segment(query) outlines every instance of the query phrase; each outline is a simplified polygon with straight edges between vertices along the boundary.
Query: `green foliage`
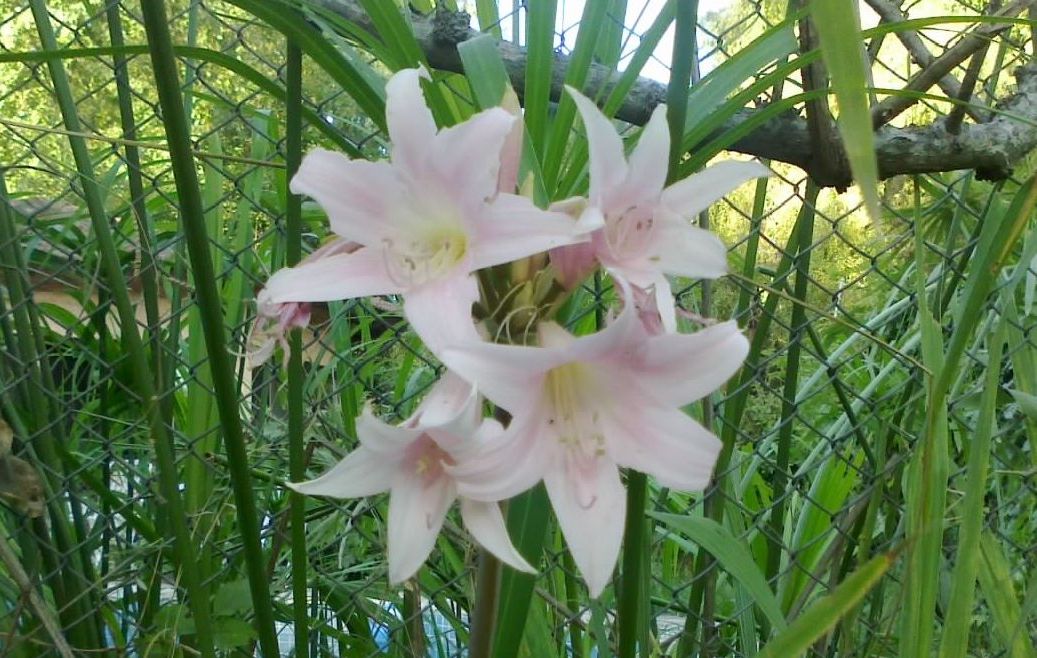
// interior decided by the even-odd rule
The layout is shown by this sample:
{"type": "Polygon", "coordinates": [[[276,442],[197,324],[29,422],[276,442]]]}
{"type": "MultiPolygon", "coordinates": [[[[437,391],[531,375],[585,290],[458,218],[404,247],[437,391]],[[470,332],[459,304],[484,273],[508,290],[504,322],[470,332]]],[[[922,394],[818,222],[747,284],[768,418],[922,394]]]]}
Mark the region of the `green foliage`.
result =
{"type": "MultiPolygon", "coordinates": [[[[118,12],[125,44],[114,44],[112,19],[96,3],[46,2],[57,44],[48,57],[29,10],[0,18],[0,415],[11,428],[10,457],[38,472],[43,516],[33,515],[1,471],[0,539],[13,549],[47,604],[44,614],[28,606],[8,567],[0,567],[0,653],[29,658],[52,646],[41,619],[49,611],[78,652],[94,656],[115,645],[141,656],[194,656],[207,651],[206,623],[215,655],[251,655],[259,639],[252,585],[262,580],[273,592],[262,606],[280,627],[306,616],[311,656],[415,655],[419,643],[456,654],[467,639],[475,602],[475,548],[452,515],[427,567],[403,589],[385,580],[386,500],[306,500],[292,517],[286,493],[289,412],[297,414],[308,473],[320,473],[356,445],[355,419],[367,403],[385,419],[406,419],[438,374],[438,366],[404,324],[395,299],[317,304],[295,369],[302,400],[289,396],[280,353],[257,369],[246,358],[257,287],[286,260],[288,234],[311,251],[327,239],[326,218],[313,203],[302,204],[298,225],[285,226],[288,105],[302,116],[304,148],[319,145],[374,159],[385,158],[384,82],[390,71],[427,61],[410,29],[433,2],[364,2],[381,37],[308,0],[167,3],[189,133],[198,192],[213,278],[201,281],[183,243],[184,195],[174,186],[158,93],[144,33],[129,2],[118,12]],[[211,284],[230,363],[224,411],[242,419],[245,433],[237,456],[226,453],[196,291],[211,284]],[[252,492],[258,549],[250,572],[231,473],[252,492]],[[303,51],[301,88],[292,102],[283,68],[287,38],[303,51]],[[303,573],[289,568],[292,524],[305,518],[303,573]],[[70,96],[57,89],[48,67],[65,69],[70,96]],[[126,57],[128,85],[117,82],[112,66],[126,57]],[[57,116],[55,94],[65,96],[65,117],[57,116]],[[174,462],[162,464],[162,434],[174,462]]],[[[494,639],[496,656],[615,656],[623,626],[640,656],[872,656],[977,655],[1031,656],[1037,592],[1033,566],[1037,421],[1034,183],[987,183],[961,172],[876,182],[882,212],[866,215],[854,195],[805,187],[799,170],[773,162],[778,177],[738,191],[708,211],[708,223],[731,248],[731,277],[707,284],[678,280],[683,307],[707,317],[736,318],[754,342],[747,368],[724,391],[691,412],[725,439],[725,455],[707,496],[644,486],[651,531],[634,537],[636,590],[624,583],[589,602],[539,487],[510,502],[506,521],[517,546],[542,572],[537,578],[504,570],[494,639]]],[[[708,53],[702,81],[688,89],[679,175],[704,166],[737,136],[712,132],[758,96],[772,113],[803,106],[793,87],[801,68],[819,53],[798,53],[785,2],[737,3],[699,18],[698,54],[708,53]]],[[[586,191],[587,152],[568,97],[552,97],[557,21],[564,3],[534,2],[518,15],[528,56],[522,88],[527,143],[522,165],[540,205],[586,191]]],[[[587,3],[565,80],[580,87],[595,64],[608,66],[615,84],[597,99],[612,117],[677,16],[677,2],[662,3],[633,39],[623,28],[638,2],[587,3]]],[[[427,95],[444,127],[501,100],[507,69],[491,35],[462,44],[463,73],[435,71],[427,95]]],[[[860,44],[834,22],[841,114],[855,107],[856,154],[870,153],[861,123],[860,44]]],[[[572,297],[561,314],[579,334],[594,331],[613,295],[600,278],[572,297]]],[[[495,37],[511,30],[513,5],[480,1],[467,4],[495,37]]],[[[993,93],[1008,84],[987,62],[983,80],[993,93]]],[[[919,121],[943,110],[932,105],[907,117],[919,121]]]]}

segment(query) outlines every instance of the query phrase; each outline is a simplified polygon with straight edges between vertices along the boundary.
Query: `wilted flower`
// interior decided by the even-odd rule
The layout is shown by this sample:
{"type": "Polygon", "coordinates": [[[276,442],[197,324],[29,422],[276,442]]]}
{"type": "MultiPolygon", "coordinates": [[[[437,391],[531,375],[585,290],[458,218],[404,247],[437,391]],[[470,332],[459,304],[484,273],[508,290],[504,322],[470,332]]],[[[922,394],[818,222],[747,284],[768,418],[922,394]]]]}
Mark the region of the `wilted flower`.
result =
{"type": "MultiPolygon", "coordinates": [[[[360,446],[329,471],[315,480],[287,485],[300,493],[345,498],[365,496],[390,491],[388,522],[388,561],[390,582],[397,583],[411,577],[429,556],[451,504],[458,498],[456,483],[446,468],[477,449],[487,436],[502,431],[493,419],[482,420],[478,396],[472,386],[448,373],[435,386],[411,417],[396,427],[378,420],[368,408],[356,422],[360,446]]],[[[483,547],[514,568],[529,572],[535,571],[512,546],[498,504],[461,497],[461,518],[471,534],[483,547]]]]}
{"type": "MultiPolygon", "coordinates": [[[[258,367],[268,360],[278,345],[287,354],[286,333],[294,328],[304,328],[310,323],[311,305],[307,302],[286,302],[276,303],[270,300],[269,294],[265,288],[256,296],[257,316],[247,342],[249,360],[252,367],[258,367]]],[[[348,254],[360,249],[360,244],[342,239],[335,239],[306,256],[300,264],[310,264],[338,254],[348,254]]]]}
{"type": "Polygon", "coordinates": [[[628,304],[612,324],[594,335],[576,338],[553,323],[540,324],[540,347],[478,343],[444,349],[443,362],[513,416],[507,430],[482,453],[460,461],[451,471],[457,476],[460,494],[487,501],[510,498],[543,479],[568,546],[594,597],[600,593],[610,577],[618,555],[624,523],[625,498],[617,467],[628,467],[654,476],[665,486],[686,490],[699,490],[708,483],[720,445],[716,437],[680,410],[681,406],[701,398],[717,388],[739,368],[748,350],[748,343],[732,321],[693,333],[650,336],[639,320],[633,304],[628,304]]]}
{"type": "Polygon", "coordinates": [[[665,106],[657,106],[628,159],[624,155],[622,141],[612,124],[591,101],[572,88],[567,88],[582,116],[587,134],[590,163],[589,212],[600,212],[604,219],[604,227],[593,235],[592,242],[601,265],[643,290],[653,289],[664,327],[669,331],[675,330],[675,311],[671,288],[665,274],[702,278],[718,278],[727,272],[726,248],[716,235],[691,223],[696,215],[749,179],[772,174],[767,168],[756,162],[722,162],[664,188],[667,174],[670,139],[665,117],[665,106]]]}

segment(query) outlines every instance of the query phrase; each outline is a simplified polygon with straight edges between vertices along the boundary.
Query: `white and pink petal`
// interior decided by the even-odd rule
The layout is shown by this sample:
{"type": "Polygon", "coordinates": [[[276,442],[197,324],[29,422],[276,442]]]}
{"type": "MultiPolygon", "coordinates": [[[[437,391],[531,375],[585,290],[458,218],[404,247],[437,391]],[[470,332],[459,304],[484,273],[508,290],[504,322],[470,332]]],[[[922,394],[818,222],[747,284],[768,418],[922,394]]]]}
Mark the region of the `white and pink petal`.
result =
{"type": "Polygon", "coordinates": [[[606,207],[612,208],[617,207],[627,208],[643,204],[654,204],[665,186],[669,160],[670,135],[666,119],[666,106],[661,104],[656,107],[640,135],[639,139],[628,160],[628,174],[622,184],[605,193],[606,207]]]}
{"type": "Polygon", "coordinates": [[[722,443],[701,425],[678,409],[640,405],[635,412],[610,414],[604,421],[608,427],[606,433],[609,453],[619,465],[653,476],[664,486],[687,491],[701,491],[708,485],[722,443]]]}
{"type": "Polygon", "coordinates": [[[714,279],[726,275],[728,270],[727,255],[727,248],[715,233],[693,225],[689,222],[665,211],[659,211],[656,216],[657,223],[652,236],[652,241],[649,247],[649,257],[658,271],[685,277],[714,279]]]}
{"type": "Polygon", "coordinates": [[[331,469],[316,479],[297,483],[285,483],[288,487],[302,494],[344,498],[360,497],[381,493],[389,489],[395,476],[397,466],[395,462],[361,447],[348,455],[331,469]]]}
{"type": "Polygon", "coordinates": [[[746,162],[730,160],[712,165],[699,172],[674,183],[663,191],[660,202],[665,209],[689,220],[746,182],[755,178],[774,175],[771,171],[760,163],[754,161],[746,162]]]}
{"type": "Polygon", "coordinates": [[[433,151],[433,146],[437,131],[435,121],[426,103],[420,82],[421,79],[431,80],[428,70],[421,68],[400,70],[386,82],[386,121],[390,140],[392,145],[390,155],[393,165],[410,174],[423,170],[426,160],[433,151]]]}
{"type": "Polygon", "coordinates": [[[480,269],[504,263],[559,247],[587,241],[589,237],[585,225],[581,225],[566,214],[543,210],[534,205],[530,199],[520,195],[501,193],[490,204],[481,222],[475,227],[471,245],[472,269],[480,269]]]}
{"type": "Polygon", "coordinates": [[[395,214],[392,210],[405,189],[396,171],[389,163],[350,159],[343,154],[318,148],[306,154],[289,187],[293,193],[312,197],[328,215],[331,228],[337,235],[364,245],[377,245],[384,238],[395,214]]]}
{"type": "Polygon", "coordinates": [[[620,186],[627,177],[628,170],[622,142],[613,125],[592,101],[573,88],[567,86],[566,89],[574,101],[583,120],[587,136],[590,165],[590,185],[589,196],[592,204],[600,206],[608,192],[620,186]]]}
{"type": "Polygon", "coordinates": [[[499,505],[495,502],[481,502],[461,497],[460,501],[461,515],[464,524],[473,537],[481,546],[506,564],[519,571],[535,574],[535,568],[530,565],[516,549],[510,540],[499,505]]]}
{"type": "Polygon", "coordinates": [[[591,597],[598,597],[611,579],[619,554],[625,522],[626,498],[616,465],[606,456],[570,458],[545,473],[544,482],[554,511],[570,552],[586,583],[591,597]]]}
{"type": "Polygon", "coordinates": [[[435,174],[435,181],[474,204],[482,204],[498,190],[498,180],[501,163],[500,157],[504,144],[517,118],[500,108],[491,108],[473,116],[464,122],[441,130],[436,137],[426,164],[435,174]]]}
{"type": "Polygon", "coordinates": [[[636,366],[641,389],[663,405],[679,407],[702,398],[721,387],[741,366],[750,349],[748,341],[733,320],[703,328],[692,334],[667,334],[651,337],[641,353],[642,360],[636,366]]]}
{"type": "Polygon", "coordinates": [[[428,557],[436,541],[450,506],[456,498],[456,490],[449,478],[441,478],[428,482],[411,474],[404,473],[397,476],[392,484],[388,515],[387,544],[389,579],[394,585],[412,577],[428,557]]]}
{"type": "Polygon", "coordinates": [[[457,270],[450,276],[438,279],[406,291],[404,298],[404,313],[411,327],[433,354],[438,356],[447,345],[477,343],[481,341],[472,317],[472,306],[479,297],[477,282],[474,277],[461,270],[457,270]]]}
{"type": "Polygon", "coordinates": [[[258,298],[259,303],[272,303],[333,301],[373,295],[397,294],[403,291],[400,285],[386,270],[386,257],[381,248],[371,246],[352,253],[341,253],[279,270],[272,275],[258,298]]]}

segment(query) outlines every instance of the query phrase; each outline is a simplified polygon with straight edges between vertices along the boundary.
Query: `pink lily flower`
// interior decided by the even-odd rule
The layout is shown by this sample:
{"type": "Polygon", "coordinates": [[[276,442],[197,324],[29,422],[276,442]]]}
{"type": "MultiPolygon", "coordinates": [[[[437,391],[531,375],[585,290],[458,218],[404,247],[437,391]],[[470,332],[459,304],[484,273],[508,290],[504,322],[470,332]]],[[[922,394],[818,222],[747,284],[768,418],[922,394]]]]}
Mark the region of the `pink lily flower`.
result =
{"type": "Polygon", "coordinates": [[[471,306],[479,295],[472,272],[587,238],[566,216],[541,210],[525,197],[498,191],[501,153],[516,118],[500,107],[484,111],[455,126],[438,131],[421,91],[420,78],[430,78],[425,69],[406,69],[394,74],[386,85],[386,115],[391,146],[390,163],[351,159],[319,148],[308,154],[291,183],[292,192],[313,197],[327,211],[333,232],[365,247],[352,254],[344,254],[276,272],[267,283],[268,298],[273,303],[338,300],[373,295],[404,294],[404,313],[420,337],[434,351],[447,340],[477,337],[471,319],[471,306]]]}
{"type": "MultiPolygon", "coordinates": [[[[501,431],[500,424],[491,419],[481,422],[481,404],[475,390],[462,380],[448,373],[432,389],[412,416],[397,427],[383,423],[367,408],[356,423],[360,446],[325,474],[311,481],[287,484],[290,488],[303,494],[347,498],[390,492],[388,516],[388,566],[390,583],[396,584],[413,576],[431,552],[449,509],[458,496],[456,482],[447,467],[470,453],[479,449],[488,436],[501,431]]],[[[461,518],[474,539],[505,563],[520,571],[535,572],[511,544],[498,503],[460,497],[461,518]]]]}
{"type": "Polygon", "coordinates": [[[590,167],[589,210],[604,216],[604,228],[594,234],[592,240],[598,260],[603,266],[642,290],[653,288],[664,326],[669,331],[676,330],[675,309],[667,274],[696,278],[719,278],[727,273],[727,248],[716,235],[692,224],[698,214],[748,180],[773,174],[759,162],[728,161],[719,163],[666,187],[670,140],[664,105],[657,106],[628,159],[624,155],[622,140],[611,123],[593,102],[571,87],[567,87],[583,119],[588,139],[590,167]]]}
{"type": "Polygon", "coordinates": [[[576,338],[554,323],[540,324],[540,347],[480,343],[448,348],[441,354],[445,363],[513,417],[506,431],[482,452],[448,469],[457,477],[460,495],[487,501],[508,499],[543,479],[567,544],[594,598],[600,594],[610,578],[618,556],[625,518],[625,496],[618,469],[625,466],[654,476],[664,486],[684,490],[700,490],[707,485],[721,445],[719,439],[679,409],[718,388],[739,368],[748,351],[748,342],[733,322],[718,324],[691,334],[648,335],[633,304],[627,304],[615,321],[597,334],[576,338]]]}

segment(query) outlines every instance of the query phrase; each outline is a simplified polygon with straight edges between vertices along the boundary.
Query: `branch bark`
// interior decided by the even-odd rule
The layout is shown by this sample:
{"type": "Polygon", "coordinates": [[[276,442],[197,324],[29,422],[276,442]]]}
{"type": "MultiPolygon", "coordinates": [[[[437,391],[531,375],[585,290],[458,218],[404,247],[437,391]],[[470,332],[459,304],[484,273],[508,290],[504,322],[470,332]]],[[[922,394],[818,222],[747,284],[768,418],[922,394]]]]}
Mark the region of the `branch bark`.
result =
{"type": "MultiPolygon", "coordinates": [[[[901,128],[885,125],[876,130],[876,148],[880,177],[974,169],[982,180],[1001,180],[1010,176],[1014,164],[1037,146],[1037,64],[1031,63],[1016,69],[1017,90],[997,103],[999,112],[987,123],[962,125],[957,135],[949,133],[940,121],[927,125],[901,128]]],[[[794,113],[787,113],[772,118],[732,144],[729,150],[753,156],[784,162],[802,168],[821,186],[844,188],[852,182],[848,167],[831,169],[820,164],[811,152],[811,141],[806,119],[794,113]]],[[[469,28],[469,16],[463,13],[441,12],[430,16],[412,15],[411,20],[415,35],[431,67],[454,72],[464,72],[456,45],[481,34],[469,28]]],[[[665,101],[666,86],[654,80],[639,78],[616,113],[616,117],[631,124],[644,125],[657,105],[665,101]]],[[[524,49],[508,42],[498,40],[497,47],[515,90],[520,94],[524,88],[526,53],[524,49]]],[[[317,4],[372,33],[378,32],[358,0],[312,0],[317,4]]],[[[608,92],[615,83],[615,73],[608,67],[592,64],[584,90],[593,98],[608,92]]],[[[556,100],[561,96],[569,57],[556,53],[552,71],[551,96],[556,100]]],[[[706,140],[743,125],[763,109],[745,109],[734,114],[706,140]]],[[[976,31],[988,40],[1003,26],[984,25],[976,31]]],[[[929,69],[934,82],[945,75],[929,69]]],[[[961,44],[952,57],[960,56],[961,44]]]]}
{"type": "MultiPolygon", "coordinates": [[[[993,38],[1010,27],[1010,23],[993,24],[989,23],[982,25],[966,34],[958,43],[948,49],[909,81],[904,89],[916,92],[924,92],[949,73],[956,67],[977,52],[987,47],[993,38]]],[[[888,97],[880,103],[872,107],[872,119],[876,127],[885,124],[916,103],[918,99],[909,95],[896,95],[888,97]]],[[[1022,12],[1030,0],[1018,0],[995,14],[998,16],[1011,18],[1022,12]]]]}
{"type": "MultiPolygon", "coordinates": [[[[902,30],[894,33],[914,62],[922,69],[926,69],[931,66],[934,58],[915,30],[902,30]]],[[[890,0],[864,0],[885,23],[893,24],[907,20],[907,16],[902,11],[899,6],[890,0]]],[[[948,97],[962,99],[962,86],[953,75],[947,74],[935,81],[948,97]]],[[[977,122],[982,122],[982,115],[973,108],[965,107],[964,110],[977,122]]]]}

